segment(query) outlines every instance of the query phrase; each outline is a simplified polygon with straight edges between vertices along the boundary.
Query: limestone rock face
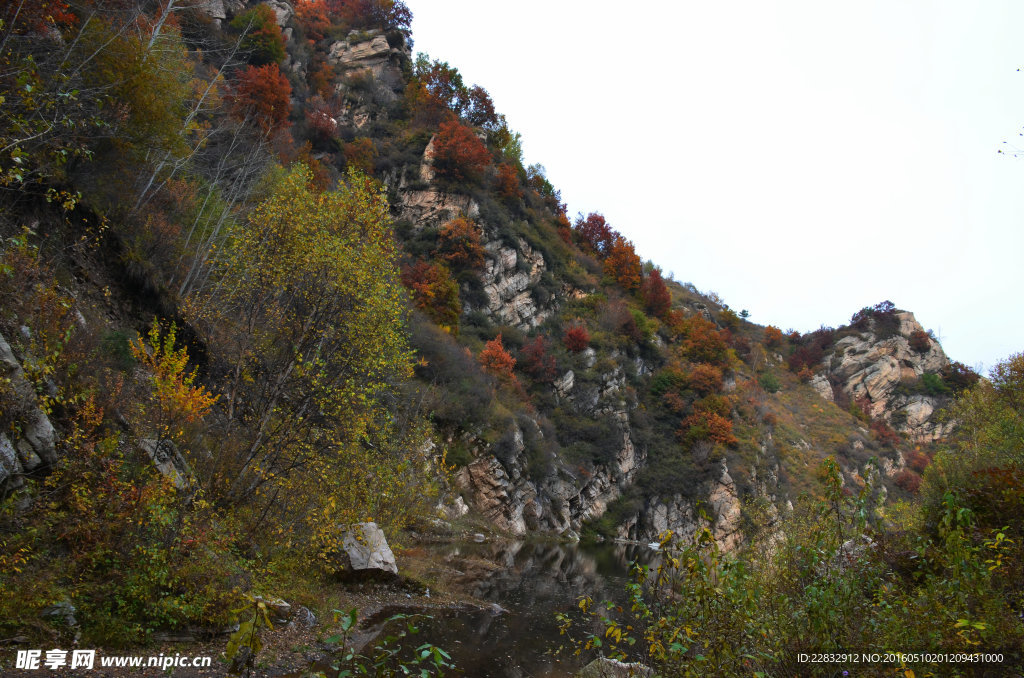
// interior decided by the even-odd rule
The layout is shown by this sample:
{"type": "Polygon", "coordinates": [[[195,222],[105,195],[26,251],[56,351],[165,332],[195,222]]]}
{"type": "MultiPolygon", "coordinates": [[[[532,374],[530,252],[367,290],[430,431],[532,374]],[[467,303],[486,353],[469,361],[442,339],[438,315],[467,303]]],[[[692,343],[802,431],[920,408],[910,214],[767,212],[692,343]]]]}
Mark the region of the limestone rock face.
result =
{"type": "Polygon", "coordinates": [[[274,12],[277,24],[283,28],[288,22],[294,14],[294,8],[290,3],[285,0],[263,0],[274,12]]]}
{"type": "Polygon", "coordinates": [[[911,312],[898,312],[899,325],[897,333],[883,340],[872,330],[842,338],[836,343],[834,353],[825,359],[822,369],[810,383],[825,399],[833,400],[831,384],[835,384],[853,400],[866,406],[871,417],[883,419],[918,442],[938,440],[949,434],[954,422],[939,422],[933,415],[940,405],[940,397],[918,394],[907,395],[899,390],[900,383],[914,381],[927,373],[937,373],[950,365],[949,360],[938,343],[929,337],[927,351],[918,351],[911,348],[909,340],[912,334],[924,331],[911,312]]]}
{"type": "Polygon", "coordinates": [[[620,539],[634,541],[656,541],[665,531],[672,531],[675,540],[690,541],[699,530],[707,527],[723,552],[735,551],[743,542],[743,536],[740,530],[741,516],[741,505],[735,484],[723,462],[720,476],[711,486],[707,496],[708,520],[698,516],[692,501],[678,494],[667,498],[652,498],[640,514],[620,525],[617,535],[620,539]]]}
{"type": "Polygon", "coordinates": [[[462,214],[470,218],[476,218],[479,214],[479,207],[470,197],[447,193],[434,189],[424,190],[406,190],[401,193],[402,198],[399,207],[401,217],[411,222],[417,230],[429,226],[437,226],[462,214]]]}
{"type": "Polygon", "coordinates": [[[389,71],[399,68],[403,52],[402,48],[394,48],[390,46],[386,37],[378,31],[369,31],[370,39],[357,42],[346,40],[337,41],[330,46],[327,60],[341,73],[351,74],[361,72],[371,75],[376,79],[388,79],[389,71]]]}
{"type": "Polygon", "coordinates": [[[523,239],[518,239],[517,248],[510,247],[501,241],[489,241],[484,244],[486,266],[480,275],[487,301],[483,308],[477,309],[468,304],[463,308],[466,313],[482,309],[498,324],[508,324],[527,330],[537,326],[549,317],[552,309],[539,309],[530,289],[538,283],[546,267],[543,254],[534,251],[523,239]]]}
{"type": "Polygon", "coordinates": [[[457,474],[456,482],[472,508],[501,528],[519,536],[537,530],[576,537],[585,520],[600,517],[633,479],[646,457],[632,442],[628,425],[628,414],[624,409],[598,413],[613,419],[621,436],[621,443],[614,459],[585,474],[561,464],[556,464],[540,478],[529,478],[521,435],[510,438],[519,442],[499,460],[494,454],[481,454],[457,474]]]}
{"type": "Polygon", "coordinates": [[[397,564],[394,556],[388,545],[384,534],[374,522],[357,523],[344,531],[342,539],[341,562],[346,570],[357,572],[383,573],[398,574],[397,564]]]}

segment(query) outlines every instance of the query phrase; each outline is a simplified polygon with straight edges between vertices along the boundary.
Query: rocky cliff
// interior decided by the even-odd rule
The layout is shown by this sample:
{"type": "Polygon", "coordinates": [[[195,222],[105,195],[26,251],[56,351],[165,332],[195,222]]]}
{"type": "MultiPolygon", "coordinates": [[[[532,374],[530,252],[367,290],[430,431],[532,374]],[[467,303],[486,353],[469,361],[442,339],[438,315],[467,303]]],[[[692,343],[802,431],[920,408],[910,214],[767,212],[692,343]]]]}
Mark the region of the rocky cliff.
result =
{"type": "Polygon", "coordinates": [[[935,416],[948,399],[942,396],[912,391],[925,375],[939,375],[951,365],[940,344],[932,338],[917,321],[912,312],[894,312],[895,326],[886,337],[882,332],[878,321],[873,321],[862,331],[855,331],[839,339],[821,364],[821,369],[810,383],[824,399],[835,402],[838,394],[843,394],[865,410],[868,415],[885,421],[917,442],[931,442],[946,437],[954,426],[953,422],[935,416]]]}

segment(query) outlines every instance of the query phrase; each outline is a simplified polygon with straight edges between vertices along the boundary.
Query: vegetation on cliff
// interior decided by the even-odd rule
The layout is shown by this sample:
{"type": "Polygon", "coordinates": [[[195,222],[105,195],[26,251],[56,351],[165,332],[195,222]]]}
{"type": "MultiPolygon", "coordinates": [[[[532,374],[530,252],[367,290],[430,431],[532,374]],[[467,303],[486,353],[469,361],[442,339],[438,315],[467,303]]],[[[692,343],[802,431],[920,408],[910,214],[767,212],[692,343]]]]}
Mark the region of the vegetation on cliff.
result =
{"type": "MultiPolygon", "coordinates": [[[[834,552],[841,542],[813,531],[804,495],[826,494],[841,535],[853,535],[847,496],[922,497],[926,526],[945,515],[949,495],[973,517],[955,525],[969,561],[988,547],[995,495],[1012,504],[1016,467],[985,457],[1014,425],[1014,361],[988,383],[948,360],[932,337],[888,302],[857,312],[849,326],[804,334],[751,324],[714,295],[680,283],[637,255],[632,242],[597,212],[572,218],[541,166],[523,164],[521,141],[480,85],[468,86],[450,64],[411,55],[408,8],[396,0],[300,0],[297,5],[249,3],[219,17],[204,3],[5,2],[0,7],[0,331],[11,354],[0,387],[0,448],[5,471],[0,529],[0,629],[40,629],[39,611],[63,599],[75,602],[87,643],[145,643],[157,629],[227,626],[245,593],[263,592],[290,572],[333,573],[340,526],[372,519],[392,535],[462,504],[507,531],[649,539],[664,527],[697,533],[707,527],[719,545],[732,548],[784,526],[789,564],[744,574],[742,586],[789,586],[813,570],[796,551],[834,552]],[[957,395],[954,415],[975,437],[952,464],[933,444],[951,428],[933,424],[957,395]],[[884,384],[867,381],[864,363],[898,354],[884,384]],[[52,455],[30,441],[41,420],[53,423],[52,455]],[[833,458],[827,475],[808,471],[833,458]]],[[[1020,565],[1015,532],[1005,530],[997,573],[1020,565]]],[[[920,582],[869,575],[919,598],[920,582]]],[[[939,534],[913,524],[904,531],[926,540],[939,534]]],[[[935,573],[959,566],[939,559],[935,573]]]]}

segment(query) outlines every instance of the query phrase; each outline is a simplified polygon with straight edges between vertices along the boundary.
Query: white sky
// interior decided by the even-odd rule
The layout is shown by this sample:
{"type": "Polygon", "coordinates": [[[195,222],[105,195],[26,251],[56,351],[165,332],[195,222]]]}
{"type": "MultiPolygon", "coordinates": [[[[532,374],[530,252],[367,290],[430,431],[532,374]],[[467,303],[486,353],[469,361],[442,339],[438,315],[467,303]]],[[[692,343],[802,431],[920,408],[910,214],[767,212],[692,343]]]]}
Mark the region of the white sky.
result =
{"type": "Polygon", "coordinates": [[[1018,296],[1024,286],[1024,160],[997,154],[1004,141],[1017,144],[1024,116],[1024,1],[971,1],[691,0],[634,4],[556,0],[502,3],[473,0],[405,0],[414,14],[414,48],[458,67],[467,83],[485,86],[512,128],[523,134],[526,161],[542,163],[571,213],[601,211],[613,226],[634,241],[640,254],[702,290],[715,290],[733,309],[750,309],[752,321],[805,331],[846,322],[857,309],[889,298],[938,333],[950,358],[984,368],[1024,348],[1024,318],[1018,296]]]}

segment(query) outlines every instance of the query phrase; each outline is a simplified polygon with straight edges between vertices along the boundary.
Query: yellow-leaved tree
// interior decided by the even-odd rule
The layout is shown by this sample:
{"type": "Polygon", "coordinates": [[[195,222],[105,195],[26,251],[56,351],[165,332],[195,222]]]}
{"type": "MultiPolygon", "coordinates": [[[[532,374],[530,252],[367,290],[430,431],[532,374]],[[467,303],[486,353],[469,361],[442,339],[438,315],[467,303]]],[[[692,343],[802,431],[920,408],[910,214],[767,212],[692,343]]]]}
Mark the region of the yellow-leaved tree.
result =
{"type": "Polygon", "coordinates": [[[318,192],[308,167],[298,164],[270,180],[269,196],[236,227],[214,267],[215,279],[192,301],[197,323],[221,363],[213,367],[222,380],[226,440],[208,481],[222,501],[249,509],[249,530],[272,536],[274,543],[288,547],[295,540],[328,552],[341,523],[372,519],[388,524],[401,523],[417,507],[415,498],[430,494],[424,479],[432,477],[424,424],[402,412],[400,390],[411,374],[412,358],[405,332],[406,303],[395,263],[395,244],[389,226],[389,207],[380,185],[353,171],[336,191],[318,192]]]}

